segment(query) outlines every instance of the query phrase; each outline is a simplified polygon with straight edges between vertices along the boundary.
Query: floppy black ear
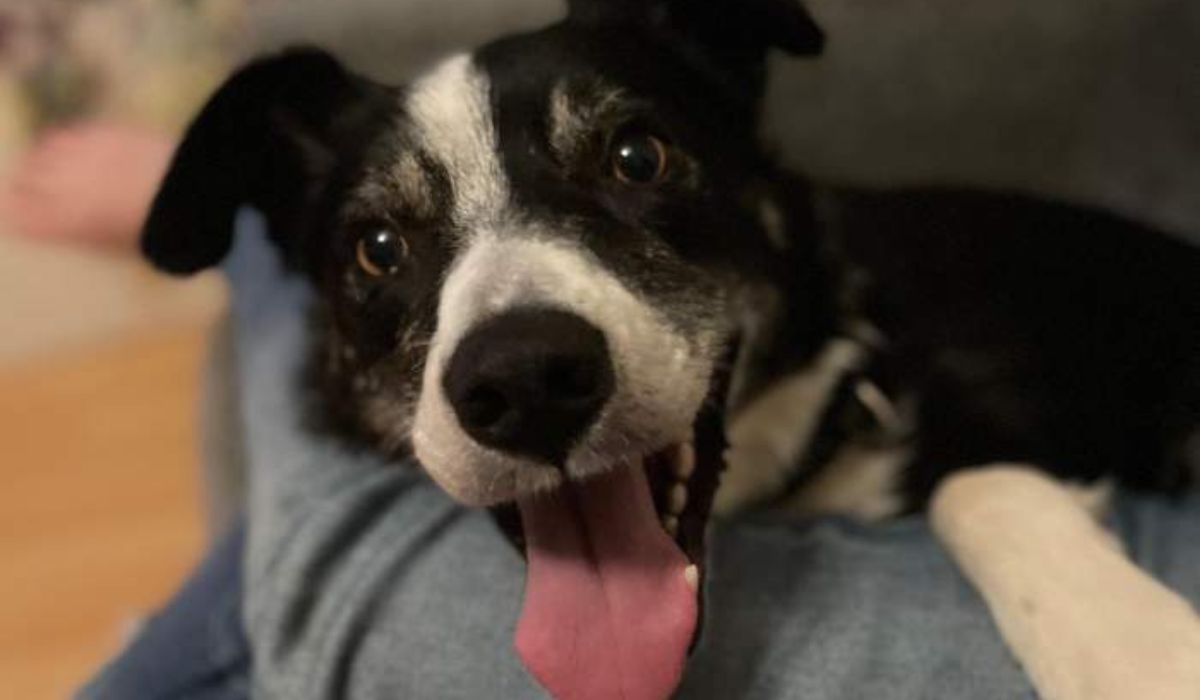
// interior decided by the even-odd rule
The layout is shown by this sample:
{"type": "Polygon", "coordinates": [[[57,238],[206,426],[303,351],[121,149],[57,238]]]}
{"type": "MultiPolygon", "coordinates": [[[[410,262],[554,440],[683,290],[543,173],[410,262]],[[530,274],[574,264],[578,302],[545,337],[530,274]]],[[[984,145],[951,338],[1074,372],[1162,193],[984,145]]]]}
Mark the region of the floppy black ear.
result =
{"type": "Polygon", "coordinates": [[[218,90],[186,132],[150,211],[141,242],[143,252],[156,266],[175,274],[187,274],[218,264],[231,247],[233,219],[239,206],[253,204],[266,215],[272,236],[291,257],[311,226],[313,206],[345,160],[360,157],[365,147],[367,129],[380,120],[384,107],[383,88],[348,73],[333,57],[316,49],[296,49],[257,61],[241,69],[218,90]]]}
{"type": "Polygon", "coordinates": [[[571,19],[588,22],[622,20],[667,25],[697,40],[706,48],[728,56],[760,57],[769,48],[778,48],[794,55],[815,56],[822,52],[825,40],[824,33],[799,0],[568,0],[571,19]]]}

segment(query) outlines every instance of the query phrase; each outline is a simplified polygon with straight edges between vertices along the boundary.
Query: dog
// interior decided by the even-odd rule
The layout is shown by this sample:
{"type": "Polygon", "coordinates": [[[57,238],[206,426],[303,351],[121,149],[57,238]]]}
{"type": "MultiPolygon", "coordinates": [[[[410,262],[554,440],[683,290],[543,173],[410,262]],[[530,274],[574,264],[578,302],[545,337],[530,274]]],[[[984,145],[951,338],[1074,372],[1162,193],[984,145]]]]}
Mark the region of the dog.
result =
{"type": "MultiPolygon", "coordinates": [[[[712,514],[754,505],[882,518],[934,508],[944,542],[982,591],[1006,637],[1046,697],[1100,697],[1118,686],[1080,659],[1113,640],[1044,635],[1004,598],[1025,580],[987,568],[988,537],[974,537],[954,506],[979,497],[972,484],[945,490],[964,474],[1047,511],[1078,507],[1049,481],[1178,493],[1189,483],[1188,447],[1200,422],[1200,252],[1114,215],[1013,194],[949,189],[872,192],[822,186],[777,167],[756,134],[769,50],[806,59],[820,54],[826,37],[811,16],[793,0],[571,0],[566,20],[445,60],[408,85],[392,88],[355,75],[320,50],[298,49],[256,61],[235,74],[202,110],[177,151],[146,225],[142,250],[160,269],[184,275],[216,265],[230,249],[234,213],[245,203],[260,209],[287,266],[316,287],[310,379],[323,428],[400,459],[413,456],[445,491],[463,504],[489,508],[526,556],[529,576],[515,646],[530,672],[557,698],[663,698],[673,692],[699,628],[706,528],[712,514]],[[560,630],[575,630],[567,650],[560,630]]],[[[1150,687],[1188,690],[1199,625],[1187,605],[1154,588],[1149,602],[1188,633],[1160,646],[1171,665],[1150,687]]],[[[1049,586],[1021,608],[1051,607],[1072,595],[1049,586]]],[[[1115,554],[1105,570],[1137,571],[1115,554]]],[[[1021,542],[1022,516],[1006,534],[1021,542]]],[[[1104,538],[1080,525],[1081,540],[1104,538]]]]}

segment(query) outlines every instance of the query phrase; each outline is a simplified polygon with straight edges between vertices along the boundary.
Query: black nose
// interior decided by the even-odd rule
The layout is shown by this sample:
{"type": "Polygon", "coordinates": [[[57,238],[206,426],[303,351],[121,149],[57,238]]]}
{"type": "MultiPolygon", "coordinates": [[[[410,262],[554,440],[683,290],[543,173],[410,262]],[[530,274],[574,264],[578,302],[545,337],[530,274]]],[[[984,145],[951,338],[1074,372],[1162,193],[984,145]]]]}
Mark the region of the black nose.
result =
{"type": "Polygon", "coordinates": [[[580,317],[562,311],[539,309],[509,312],[482,323],[460,342],[443,377],[443,388],[464,430],[477,442],[493,448],[559,464],[594,420],[611,395],[615,381],[604,334],[580,317]]]}

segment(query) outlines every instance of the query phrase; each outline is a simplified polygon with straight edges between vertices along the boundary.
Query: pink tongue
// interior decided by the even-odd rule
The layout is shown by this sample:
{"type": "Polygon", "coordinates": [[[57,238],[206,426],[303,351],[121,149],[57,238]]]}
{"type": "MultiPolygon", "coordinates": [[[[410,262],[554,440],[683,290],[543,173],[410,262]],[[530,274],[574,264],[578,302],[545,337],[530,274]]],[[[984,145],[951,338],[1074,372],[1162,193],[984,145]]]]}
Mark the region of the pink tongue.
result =
{"type": "Polygon", "coordinates": [[[663,700],[677,687],[696,623],[698,600],[683,576],[689,561],[660,526],[642,465],[635,465],[575,487],[519,503],[527,544],[528,571],[524,607],[516,629],[515,645],[525,665],[550,693],[561,700],[663,700]]]}

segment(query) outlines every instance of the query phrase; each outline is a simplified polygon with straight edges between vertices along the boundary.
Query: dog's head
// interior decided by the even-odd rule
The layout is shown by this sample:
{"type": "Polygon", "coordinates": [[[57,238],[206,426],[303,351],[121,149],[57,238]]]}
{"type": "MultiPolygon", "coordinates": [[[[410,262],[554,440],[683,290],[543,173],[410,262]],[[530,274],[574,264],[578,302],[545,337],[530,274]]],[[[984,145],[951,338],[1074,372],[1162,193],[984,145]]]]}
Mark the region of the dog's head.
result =
{"type": "MultiPolygon", "coordinates": [[[[449,58],[410,85],[391,89],[350,74],[324,53],[300,50],[251,64],[225,84],[195,122],[175,158],[147,226],[143,249],[160,267],[183,274],[216,264],[230,248],[231,218],[243,202],[261,208],[288,264],[312,278],[320,297],[319,371],[327,400],[347,423],[388,451],[413,451],[429,474],[455,498],[469,505],[519,504],[530,561],[530,583],[518,642],[530,667],[551,689],[570,695],[618,682],[629,697],[662,695],[673,686],[695,623],[695,562],[721,455],[691,456],[695,423],[723,374],[734,339],[755,339],[737,366],[762,368],[776,356],[801,354],[826,330],[814,241],[805,236],[811,213],[803,191],[783,187],[756,138],[767,49],[816,54],[822,34],[794,0],[574,0],[566,20],[542,31],[504,39],[471,54],[449,58]],[[573,617],[595,667],[584,676],[570,669],[555,635],[573,617]],[[591,593],[619,598],[609,617],[589,605],[591,593]]],[[[740,392],[756,381],[735,376],[740,392]]]]}

